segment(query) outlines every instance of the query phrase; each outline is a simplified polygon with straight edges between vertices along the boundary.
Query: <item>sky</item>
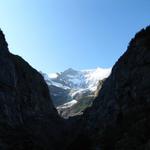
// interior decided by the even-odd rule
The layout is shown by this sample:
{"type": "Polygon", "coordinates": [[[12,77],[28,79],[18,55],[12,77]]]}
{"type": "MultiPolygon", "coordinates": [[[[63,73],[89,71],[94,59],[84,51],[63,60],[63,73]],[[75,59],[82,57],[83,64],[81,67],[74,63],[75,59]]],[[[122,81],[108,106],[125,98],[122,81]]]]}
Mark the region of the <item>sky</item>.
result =
{"type": "Polygon", "coordinates": [[[38,70],[46,73],[59,72],[63,71],[68,68],[73,68],[78,70],[83,69],[90,69],[98,67],[107,68],[112,67],[118,59],[126,50],[129,42],[134,36],[136,32],[150,24],[150,0],[12,0],[0,0],[0,27],[3,31],[9,44],[9,48],[12,53],[19,55],[29,62],[32,66],[38,70]]]}

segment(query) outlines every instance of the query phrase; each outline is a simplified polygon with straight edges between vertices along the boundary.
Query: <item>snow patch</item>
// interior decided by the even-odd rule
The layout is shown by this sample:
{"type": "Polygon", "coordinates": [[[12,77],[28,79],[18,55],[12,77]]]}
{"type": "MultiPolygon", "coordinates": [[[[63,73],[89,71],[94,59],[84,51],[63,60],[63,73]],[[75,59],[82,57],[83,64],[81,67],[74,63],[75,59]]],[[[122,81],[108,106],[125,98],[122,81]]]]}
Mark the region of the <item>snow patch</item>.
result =
{"type": "Polygon", "coordinates": [[[74,90],[70,92],[70,95],[72,98],[78,94],[83,92],[87,89],[77,89],[79,90],[74,90]]]}
{"type": "Polygon", "coordinates": [[[75,100],[73,100],[62,105],[56,108],[59,109],[61,108],[62,109],[68,108],[72,106],[77,103],[77,100],[73,99],[75,100]]]}
{"type": "Polygon", "coordinates": [[[68,80],[72,82],[76,85],[79,85],[81,82],[82,81],[76,78],[72,78],[74,79],[70,79],[68,80]]]}
{"type": "Polygon", "coordinates": [[[71,89],[67,86],[65,86],[62,84],[57,82],[51,81],[51,85],[53,85],[60,88],[67,89],[71,89]]]}
{"type": "Polygon", "coordinates": [[[86,84],[88,85],[89,90],[94,91],[98,88],[97,87],[99,81],[104,79],[108,77],[109,76],[111,72],[111,68],[107,69],[99,68],[95,69],[87,70],[82,70],[82,72],[84,75],[86,84]]]}
{"type": "Polygon", "coordinates": [[[58,74],[56,73],[51,73],[47,76],[50,78],[54,79],[58,77],[58,74]]]}

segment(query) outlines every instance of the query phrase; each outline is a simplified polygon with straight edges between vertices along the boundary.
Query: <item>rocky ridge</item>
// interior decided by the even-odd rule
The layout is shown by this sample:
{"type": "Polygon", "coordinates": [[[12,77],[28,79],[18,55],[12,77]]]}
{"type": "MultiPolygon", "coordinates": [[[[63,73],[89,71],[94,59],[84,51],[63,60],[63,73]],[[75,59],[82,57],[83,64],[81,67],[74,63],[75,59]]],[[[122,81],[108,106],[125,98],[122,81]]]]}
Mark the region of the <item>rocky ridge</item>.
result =
{"type": "Polygon", "coordinates": [[[82,125],[81,131],[79,135],[72,145],[75,149],[82,148],[80,149],[101,150],[149,150],[150,148],[150,26],[145,29],[143,29],[139,32],[134,37],[129,44],[127,51],[121,56],[114,66],[111,74],[108,79],[107,78],[100,91],[91,108],[88,108],[84,113],[80,121],[82,125]]]}
{"type": "Polygon", "coordinates": [[[40,74],[27,63],[21,57],[11,54],[8,49],[8,45],[5,39],[4,34],[0,30],[0,90],[0,150],[11,150],[42,149],[57,149],[57,145],[56,143],[60,140],[61,136],[61,130],[63,127],[63,123],[52,103],[47,85],[44,80],[41,74],[40,74]]]}
{"type": "Polygon", "coordinates": [[[42,76],[26,62],[21,57],[11,54],[8,50],[8,45],[1,30],[0,33],[0,101],[0,150],[58,150],[75,150],[79,149],[94,150],[150,150],[150,27],[148,27],[139,31],[131,41],[126,52],[119,59],[113,67],[111,75],[105,81],[92,106],[84,111],[83,115],[79,117],[73,117],[66,121],[60,118],[52,103],[47,86],[42,76]]]}

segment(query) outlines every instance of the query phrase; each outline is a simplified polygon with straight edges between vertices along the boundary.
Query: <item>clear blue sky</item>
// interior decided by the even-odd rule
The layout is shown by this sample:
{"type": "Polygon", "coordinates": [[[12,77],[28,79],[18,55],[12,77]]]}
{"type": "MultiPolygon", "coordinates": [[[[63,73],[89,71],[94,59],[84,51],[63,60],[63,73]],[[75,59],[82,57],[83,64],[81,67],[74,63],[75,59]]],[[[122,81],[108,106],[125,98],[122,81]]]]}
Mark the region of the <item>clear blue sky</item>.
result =
{"type": "Polygon", "coordinates": [[[28,61],[31,65],[37,69],[47,73],[51,72],[62,71],[70,67],[77,69],[85,69],[99,67],[112,67],[119,57],[125,51],[130,40],[138,30],[150,24],[150,0],[0,0],[0,26],[6,35],[10,50],[12,52],[21,56],[28,61]]]}

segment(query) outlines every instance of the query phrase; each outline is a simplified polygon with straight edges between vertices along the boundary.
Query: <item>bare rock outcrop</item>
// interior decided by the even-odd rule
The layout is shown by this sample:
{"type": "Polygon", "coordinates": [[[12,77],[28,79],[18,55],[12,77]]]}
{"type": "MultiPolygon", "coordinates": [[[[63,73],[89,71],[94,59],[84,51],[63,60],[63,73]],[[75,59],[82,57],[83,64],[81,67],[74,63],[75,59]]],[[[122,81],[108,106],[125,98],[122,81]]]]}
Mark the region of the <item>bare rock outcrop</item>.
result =
{"type": "Polygon", "coordinates": [[[70,147],[85,149],[96,150],[149,150],[150,148],[150,27],[145,28],[147,29],[143,29],[138,33],[135,36],[131,41],[126,52],[119,59],[113,67],[112,72],[110,76],[104,83],[96,99],[95,99],[92,107],[87,109],[79,122],[82,124],[81,132],[74,141],[70,147]]]}
{"type": "Polygon", "coordinates": [[[4,34],[0,30],[0,149],[3,150],[28,150],[26,149],[33,150],[31,149],[39,150],[37,149],[45,150],[54,149],[52,150],[58,149],[59,145],[57,145],[60,140],[62,135],[63,121],[59,116],[57,112],[52,103],[47,85],[44,80],[41,74],[39,73],[20,57],[12,54],[9,52],[8,47],[4,34]]]}

